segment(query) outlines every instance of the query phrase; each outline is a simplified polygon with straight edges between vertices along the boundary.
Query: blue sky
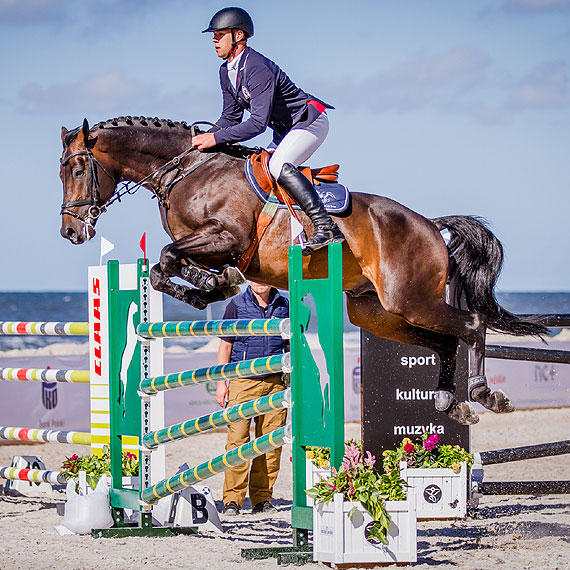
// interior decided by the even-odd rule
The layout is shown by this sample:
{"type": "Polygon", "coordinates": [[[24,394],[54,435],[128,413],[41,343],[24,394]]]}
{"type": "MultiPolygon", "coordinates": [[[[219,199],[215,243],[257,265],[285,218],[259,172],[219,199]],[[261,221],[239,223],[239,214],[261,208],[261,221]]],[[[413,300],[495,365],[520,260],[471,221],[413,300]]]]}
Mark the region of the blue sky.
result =
{"type": "MultiPolygon", "coordinates": [[[[570,167],[570,0],[425,1],[265,2],[254,0],[238,3],[253,16],[257,32],[250,45],[278,63],[300,87],[333,104],[330,135],[312,161],[313,165],[341,162],[341,179],[353,190],[389,196],[428,217],[455,214],[473,214],[486,217],[505,248],[505,264],[498,288],[504,291],[570,291],[568,244],[570,167]]],[[[2,175],[1,268],[0,290],[86,290],[86,266],[99,264],[99,236],[103,235],[117,246],[110,255],[126,263],[136,260],[140,236],[146,230],[149,255],[155,260],[168,239],[161,227],[155,201],[145,189],[112,207],[98,222],[98,236],[90,243],[75,247],[59,236],[62,187],[58,176],[61,126],[77,127],[85,116],[91,124],[118,115],[146,115],[185,121],[216,120],[221,109],[217,59],[208,34],[201,34],[213,13],[226,5],[217,1],[149,0],[0,0],[0,162],[2,175]]],[[[268,144],[269,132],[253,143],[268,144]]]]}

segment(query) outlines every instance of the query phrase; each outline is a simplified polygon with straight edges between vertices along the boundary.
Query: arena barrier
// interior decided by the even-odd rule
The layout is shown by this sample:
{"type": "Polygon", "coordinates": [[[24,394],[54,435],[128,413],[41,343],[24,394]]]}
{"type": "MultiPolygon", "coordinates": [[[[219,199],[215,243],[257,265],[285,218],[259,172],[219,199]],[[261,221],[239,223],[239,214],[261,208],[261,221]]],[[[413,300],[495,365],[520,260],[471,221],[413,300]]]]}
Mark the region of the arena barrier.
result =
{"type": "Polygon", "coordinates": [[[497,482],[484,482],[483,466],[488,465],[513,462],[544,457],[550,457],[565,454],[570,454],[570,440],[556,442],[475,453],[471,474],[471,491],[473,496],[482,495],[524,495],[547,494],[570,494],[570,481],[519,481],[497,482]]]}
{"type": "Polygon", "coordinates": [[[131,288],[121,287],[119,264],[113,261],[108,263],[109,327],[113,332],[110,345],[111,410],[111,465],[112,483],[110,499],[116,524],[115,528],[93,531],[96,537],[169,534],[176,530],[152,527],[152,507],[162,498],[291,441],[293,461],[293,491],[292,522],[294,546],[266,552],[277,557],[279,551],[310,553],[307,533],[312,527],[312,508],[306,504],[306,474],[305,446],[331,447],[331,464],[339,468],[344,452],[342,246],[334,243],[328,249],[328,278],[304,279],[302,250],[297,245],[289,250],[290,319],[263,319],[251,321],[200,321],[193,323],[166,323],[150,319],[148,264],[139,259],[137,284],[131,288]],[[149,405],[167,389],[177,389],[197,381],[204,382],[245,375],[247,370],[247,377],[282,370],[291,372],[291,389],[168,427],[153,427],[153,413],[149,405]],[[153,371],[152,345],[167,336],[249,336],[253,334],[290,336],[291,354],[279,357],[164,376],[153,371]],[[291,407],[291,422],[286,426],[170,478],[156,475],[150,461],[151,454],[163,448],[163,444],[196,435],[210,429],[266,413],[284,406],[291,407]],[[141,443],[140,490],[122,488],[121,441],[126,436],[139,438],[141,443]],[[318,321],[318,336],[325,355],[326,371],[322,377],[304,335],[312,312],[302,301],[308,294],[314,299],[318,321]],[[140,510],[140,520],[136,527],[124,528],[123,508],[140,510]]]}
{"type": "MultiPolygon", "coordinates": [[[[84,445],[91,445],[92,438],[90,433],[70,431],[0,426],[0,439],[4,440],[28,442],[53,442],[84,445]]],[[[89,326],[87,322],[0,322],[0,335],[50,335],[65,336],[88,335],[89,331],[89,326]]],[[[90,372],[85,370],[64,370],[13,368],[0,368],[0,380],[11,381],[61,382],[70,383],[90,383],[90,372]]],[[[58,472],[34,469],[25,469],[10,467],[0,467],[0,478],[20,482],[61,484],[66,482],[58,472]]]]}

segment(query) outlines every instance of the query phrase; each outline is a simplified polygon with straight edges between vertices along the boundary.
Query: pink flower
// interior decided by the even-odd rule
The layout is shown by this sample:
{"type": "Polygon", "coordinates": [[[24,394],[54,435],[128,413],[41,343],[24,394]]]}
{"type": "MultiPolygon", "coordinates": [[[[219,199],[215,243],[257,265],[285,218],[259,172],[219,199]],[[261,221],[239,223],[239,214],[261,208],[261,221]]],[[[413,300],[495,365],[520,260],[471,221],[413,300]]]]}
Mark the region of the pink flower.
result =
{"type": "Polygon", "coordinates": [[[364,460],[364,464],[368,467],[373,467],[376,461],[375,458],[376,457],[372,455],[370,451],[367,451],[366,453],[366,457],[364,460]]]}
{"type": "Polygon", "coordinates": [[[411,443],[407,443],[404,447],[404,451],[407,453],[411,453],[415,448],[413,444],[411,443]]]}
{"type": "Polygon", "coordinates": [[[437,434],[432,434],[434,435],[429,436],[423,443],[424,448],[428,450],[433,450],[435,447],[439,442],[439,438],[437,434]]]}

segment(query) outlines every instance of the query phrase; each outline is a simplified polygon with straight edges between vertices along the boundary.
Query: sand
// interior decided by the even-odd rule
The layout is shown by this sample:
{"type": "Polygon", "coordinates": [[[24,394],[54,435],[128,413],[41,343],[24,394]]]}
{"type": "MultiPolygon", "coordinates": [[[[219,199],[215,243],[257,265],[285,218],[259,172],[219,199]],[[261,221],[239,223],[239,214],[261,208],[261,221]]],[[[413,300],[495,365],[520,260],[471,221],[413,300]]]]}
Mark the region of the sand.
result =
{"type": "MultiPolygon", "coordinates": [[[[63,519],[58,513],[65,501],[64,494],[54,493],[50,496],[14,497],[0,496],[0,566],[1,570],[47,568],[65,570],[153,568],[197,570],[277,568],[276,560],[246,561],[240,557],[240,549],[245,547],[288,545],[291,541],[291,530],[289,525],[291,498],[291,478],[290,449],[286,447],[283,454],[281,471],[274,494],[278,512],[274,515],[251,515],[249,501],[240,516],[222,520],[225,533],[165,538],[94,539],[90,536],[58,536],[53,529],[63,519]]],[[[460,521],[419,522],[418,527],[418,561],[414,568],[424,570],[436,567],[440,570],[493,570],[501,563],[509,569],[570,569],[570,495],[526,497],[483,497],[476,515],[460,521]]],[[[476,451],[570,439],[570,409],[520,411],[507,415],[482,414],[480,423],[472,429],[472,448],[476,451]]],[[[486,467],[484,480],[570,480],[570,455],[486,467]]],[[[185,461],[192,464],[208,459],[218,450],[222,452],[225,439],[223,430],[166,446],[168,471],[172,472],[185,461]]],[[[8,465],[13,454],[42,455],[48,469],[58,469],[65,455],[87,452],[85,447],[59,444],[18,445],[0,445],[0,465],[8,465]]],[[[223,477],[219,475],[209,480],[215,499],[220,499],[223,477]]],[[[359,424],[347,424],[347,437],[359,437],[359,424]]],[[[318,564],[308,564],[306,568],[318,568],[318,564]]]]}

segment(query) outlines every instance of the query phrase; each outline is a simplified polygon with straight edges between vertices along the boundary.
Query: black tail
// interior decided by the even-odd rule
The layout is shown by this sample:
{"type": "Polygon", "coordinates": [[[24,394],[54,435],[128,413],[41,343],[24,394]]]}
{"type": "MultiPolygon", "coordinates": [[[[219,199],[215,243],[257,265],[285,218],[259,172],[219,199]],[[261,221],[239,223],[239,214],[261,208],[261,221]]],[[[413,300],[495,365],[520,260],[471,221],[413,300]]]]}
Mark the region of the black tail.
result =
{"type": "Polygon", "coordinates": [[[500,332],[521,336],[529,335],[540,336],[549,334],[548,328],[539,323],[540,317],[522,319],[502,308],[495,297],[494,290],[503,262],[503,248],[496,236],[489,230],[482,219],[471,216],[446,216],[432,220],[440,230],[447,228],[451,233],[451,240],[448,245],[451,258],[451,277],[456,276],[459,289],[455,292],[458,299],[463,296],[469,309],[486,316],[488,328],[500,332]]]}

